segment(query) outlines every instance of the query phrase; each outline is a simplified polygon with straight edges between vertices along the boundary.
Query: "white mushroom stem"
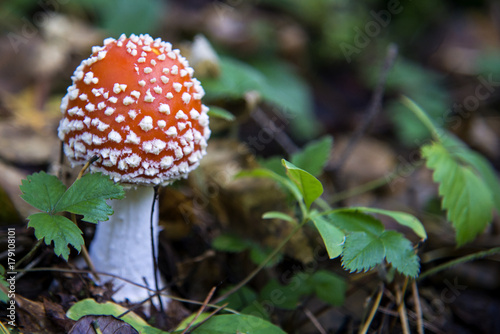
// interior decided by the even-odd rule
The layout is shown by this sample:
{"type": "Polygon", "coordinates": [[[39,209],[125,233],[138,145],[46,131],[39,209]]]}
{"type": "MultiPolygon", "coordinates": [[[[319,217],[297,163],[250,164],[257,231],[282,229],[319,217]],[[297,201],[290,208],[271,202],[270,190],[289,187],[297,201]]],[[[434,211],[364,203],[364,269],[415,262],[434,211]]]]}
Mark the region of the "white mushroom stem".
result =
{"type": "MultiPolygon", "coordinates": [[[[147,285],[150,289],[155,289],[155,278],[151,240],[151,211],[154,194],[154,187],[139,186],[135,188],[126,189],[125,199],[119,200],[113,200],[109,202],[114,211],[109,220],[101,222],[97,225],[95,235],[90,247],[90,257],[97,272],[109,273],[136,283],[143,286],[147,285]]],[[[113,295],[113,299],[117,302],[128,300],[133,303],[141,302],[153,294],[146,289],[109,276],[100,275],[101,283],[112,281],[114,286],[118,291],[113,295]]],[[[158,203],[156,203],[153,219],[154,233],[154,245],[158,246],[158,203]]],[[[165,285],[161,283],[159,289],[162,289],[165,285]]],[[[157,304],[157,297],[152,301],[157,304]]],[[[168,297],[162,300],[168,302],[168,297]]]]}

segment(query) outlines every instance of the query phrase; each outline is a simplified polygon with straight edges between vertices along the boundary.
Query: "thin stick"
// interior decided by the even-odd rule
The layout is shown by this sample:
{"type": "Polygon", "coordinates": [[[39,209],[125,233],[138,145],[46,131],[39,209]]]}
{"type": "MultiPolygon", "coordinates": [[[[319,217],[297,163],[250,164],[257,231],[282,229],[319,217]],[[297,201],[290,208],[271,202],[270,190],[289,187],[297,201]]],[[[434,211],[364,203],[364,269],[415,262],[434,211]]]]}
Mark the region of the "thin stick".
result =
{"type": "Polygon", "coordinates": [[[269,119],[269,118],[260,108],[256,108],[250,115],[254,121],[256,121],[259,126],[263,129],[269,129],[274,137],[274,139],[285,151],[289,155],[299,150],[298,148],[288,135],[283,131],[283,129],[275,125],[274,124],[273,120],[269,119]],[[273,124],[272,128],[269,126],[273,124]]]}
{"type": "Polygon", "coordinates": [[[199,317],[205,309],[207,304],[208,304],[214,293],[216,289],[216,287],[213,287],[210,291],[206,298],[193,319],[192,319],[186,327],[181,334],[185,334],[191,327],[199,317]]]}
{"type": "Polygon", "coordinates": [[[374,303],[368,316],[363,326],[359,331],[358,334],[366,334],[369,328],[378,309],[379,308],[382,297],[384,291],[384,287],[382,284],[380,287],[374,303]]]}
{"type": "Polygon", "coordinates": [[[350,138],[348,143],[337,160],[329,170],[336,172],[341,170],[352,150],[352,149],[366,132],[373,119],[379,114],[382,106],[382,99],[384,94],[387,77],[395,61],[398,54],[398,47],[394,44],[390,44],[387,51],[381,74],[378,81],[369,103],[367,114],[363,121],[350,138]]]}
{"type": "Polygon", "coordinates": [[[424,330],[423,317],[422,310],[420,302],[419,294],[417,285],[415,280],[413,280],[412,283],[412,292],[415,305],[415,309],[417,321],[417,326],[418,334],[424,334],[424,330]]]}
{"type": "Polygon", "coordinates": [[[190,332],[187,333],[191,333],[194,330],[201,326],[201,325],[207,321],[217,313],[221,310],[226,308],[225,307],[229,304],[227,303],[224,304],[218,307],[213,311],[204,319],[194,326],[190,332]]]}
{"type": "Polygon", "coordinates": [[[404,293],[399,289],[399,286],[395,286],[397,287],[395,288],[398,311],[402,327],[403,333],[406,334],[410,334],[409,324],[408,321],[407,314],[403,297],[404,293]]]}
{"type": "Polygon", "coordinates": [[[306,308],[303,309],[303,310],[308,319],[309,319],[316,328],[320,334],[327,334],[327,332],[319,322],[312,312],[306,308]]]}
{"type": "MultiPolygon", "coordinates": [[[[156,250],[154,230],[153,222],[154,220],[154,210],[155,206],[158,196],[158,192],[159,186],[154,186],[154,194],[151,211],[150,220],[151,242],[152,249],[153,263],[155,289],[157,292],[161,289],[159,287],[158,268],[158,263],[156,254],[156,250]]],[[[162,300],[161,295],[158,294],[158,298],[160,309],[161,314],[165,312],[162,300]]]]}

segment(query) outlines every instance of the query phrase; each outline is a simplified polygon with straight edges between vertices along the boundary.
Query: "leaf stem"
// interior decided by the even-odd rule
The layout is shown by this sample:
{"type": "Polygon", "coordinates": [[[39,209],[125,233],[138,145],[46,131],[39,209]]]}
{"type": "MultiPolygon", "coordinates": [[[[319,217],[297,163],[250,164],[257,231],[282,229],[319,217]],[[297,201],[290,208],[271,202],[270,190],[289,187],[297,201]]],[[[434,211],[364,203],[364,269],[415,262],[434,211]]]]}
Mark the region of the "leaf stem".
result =
{"type": "Polygon", "coordinates": [[[491,249],[467,255],[447,262],[437,266],[422,273],[416,280],[422,280],[428,276],[430,276],[456,265],[468,262],[485,257],[496,254],[500,254],[500,247],[496,247],[491,249]]]}
{"type": "Polygon", "coordinates": [[[17,262],[16,267],[17,268],[23,263],[31,258],[34,254],[40,247],[42,245],[43,239],[44,238],[40,239],[39,239],[35,245],[21,260],[17,262]]]}
{"type": "Polygon", "coordinates": [[[440,134],[438,129],[428,115],[423,111],[421,107],[417,105],[414,101],[409,98],[403,95],[401,98],[403,104],[412,111],[427,128],[431,134],[434,140],[438,142],[442,142],[441,141],[442,134],[440,134]]]}
{"type": "Polygon", "coordinates": [[[265,258],[263,262],[261,262],[259,266],[252,271],[248,276],[224,294],[215,300],[214,303],[218,303],[237,291],[245,285],[257,275],[279,252],[286,244],[309,220],[309,217],[303,219],[301,223],[296,225],[294,228],[280,244],[265,258]]]}

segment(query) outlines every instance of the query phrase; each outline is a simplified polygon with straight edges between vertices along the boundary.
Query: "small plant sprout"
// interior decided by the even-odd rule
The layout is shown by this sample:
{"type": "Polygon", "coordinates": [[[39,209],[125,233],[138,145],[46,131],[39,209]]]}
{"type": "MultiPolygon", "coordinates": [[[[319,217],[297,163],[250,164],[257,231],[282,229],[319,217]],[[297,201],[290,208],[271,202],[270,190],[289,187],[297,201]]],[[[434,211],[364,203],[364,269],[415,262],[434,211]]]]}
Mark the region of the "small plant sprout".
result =
{"type": "MultiPolygon", "coordinates": [[[[201,101],[204,91],[185,58],[170,43],[144,35],[121,36],[117,40],[110,38],[104,40],[104,46],[94,46],[92,55],[78,66],[72,77],[73,84],[69,87],[61,105],[63,116],[58,131],[59,137],[64,143],[64,151],[72,166],[83,164],[93,156],[100,157],[91,167],[91,171],[104,173],[126,187],[125,200],[110,202],[114,212],[109,221],[98,223],[95,236],[90,247],[90,256],[97,271],[116,275],[124,280],[112,279],[117,291],[112,297],[116,301],[140,302],[148,298],[152,292],[128,282],[154,287],[157,277],[155,261],[156,251],[155,246],[157,242],[158,209],[151,213],[155,187],[169,184],[176,180],[184,178],[199,165],[200,160],[206,153],[207,141],[210,135],[208,109],[201,101]]],[[[107,282],[113,278],[106,276],[107,282]]]]}

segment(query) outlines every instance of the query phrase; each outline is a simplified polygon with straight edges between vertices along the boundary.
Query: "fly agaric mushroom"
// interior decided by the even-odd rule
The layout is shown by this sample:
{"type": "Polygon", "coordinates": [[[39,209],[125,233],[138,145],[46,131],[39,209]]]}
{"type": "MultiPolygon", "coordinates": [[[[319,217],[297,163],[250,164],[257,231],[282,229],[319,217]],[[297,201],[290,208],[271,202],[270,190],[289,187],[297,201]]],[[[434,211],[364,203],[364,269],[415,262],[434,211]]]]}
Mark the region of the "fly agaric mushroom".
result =
{"type": "MultiPolygon", "coordinates": [[[[187,177],[188,173],[195,169],[206,152],[207,141],[210,135],[207,107],[200,101],[205,93],[198,80],[192,77],[193,71],[184,57],[170,43],[144,35],[121,35],[118,40],[107,38],[102,47],[93,47],[90,58],[83,60],[72,76],[72,83],[62,101],[61,110],[64,116],[60,123],[58,131],[59,138],[64,142],[64,151],[72,166],[84,164],[94,156],[100,157],[91,167],[91,171],[98,171],[108,175],[115,181],[124,184],[126,189],[126,199],[111,201],[114,212],[109,221],[99,223],[90,250],[90,257],[97,271],[113,274],[142,285],[146,282],[151,288],[156,284],[151,243],[150,218],[155,186],[169,184],[178,179],[187,177]]],[[[112,281],[120,289],[112,296],[117,301],[139,302],[149,297],[148,290],[117,280],[112,281]]],[[[154,225],[158,225],[158,210],[155,208],[154,225]]],[[[157,241],[157,232],[153,236],[157,241]]]]}

